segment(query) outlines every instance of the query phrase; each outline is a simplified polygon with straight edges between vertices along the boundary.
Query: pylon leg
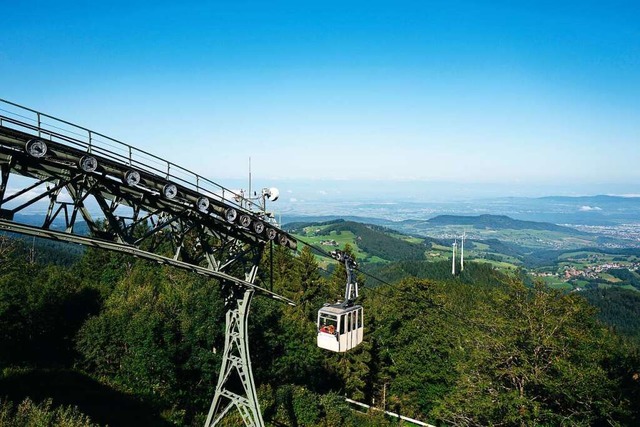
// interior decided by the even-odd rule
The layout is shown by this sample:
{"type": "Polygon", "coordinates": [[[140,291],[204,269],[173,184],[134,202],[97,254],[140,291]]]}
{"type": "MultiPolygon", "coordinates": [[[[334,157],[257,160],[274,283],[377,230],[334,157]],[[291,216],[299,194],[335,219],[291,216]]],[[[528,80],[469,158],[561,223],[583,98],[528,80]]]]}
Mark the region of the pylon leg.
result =
{"type": "Polygon", "coordinates": [[[205,427],[216,426],[233,407],[239,412],[246,426],[251,427],[264,427],[264,423],[257,398],[257,394],[251,366],[248,344],[247,323],[250,304],[255,291],[250,288],[238,290],[235,286],[228,290],[231,294],[227,301],[228,306],[226,317],[225,343],[221,368],[211,407],[206,422],[205,427]]]}

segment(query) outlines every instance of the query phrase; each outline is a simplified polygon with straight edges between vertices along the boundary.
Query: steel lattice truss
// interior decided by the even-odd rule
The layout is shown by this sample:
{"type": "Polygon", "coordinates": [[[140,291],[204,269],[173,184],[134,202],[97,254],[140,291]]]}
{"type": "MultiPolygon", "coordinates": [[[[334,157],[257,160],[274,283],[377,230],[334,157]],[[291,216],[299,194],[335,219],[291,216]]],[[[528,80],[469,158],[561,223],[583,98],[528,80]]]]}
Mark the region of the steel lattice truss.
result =
{"type": "Polygon", "coordinates": [[[262,205],[170,162],[106,136],[30,109],[0,99],[0,230],[90,246],[124,253],[199,273],[219,280],[222,286],[227,312],[226,342],[220,374],[207,424],[216,425],[233,406],[240,412],[247,426],[263,426],[251,370],[246,329],[249,305],[255,292],[292,304],[290,300],[254,284],[258,265],[266,244],[270,242],[295,249],[297,241],[277,226],[272,216],[265,211],[265,201],[270,194],[263,192],[262,205]],[[42,223],[34,224],[24,214],[37,208],[46,212],[42,223]]]}
{"type": "MultiPolygon", "coordinates": [[[[27,120],[27,116],[0,108],[0,228],[9,231],[72,242],[123,252],[194,271],[244,286],[257,287],[246,281],[247,268],[241,268],[244,261],[251,259],[270,241],[292,248],[296,247],[296,240],[277,227],[271,216],[242,196],[175,165],[115,140],[57,119],[20,107],[19,112],[33,112],[38,120],[27,120]],[[42,224],[25,224],[20,214],[43,204],[47,205],[45,218],[42,224]],[[49,123],[54,120],[68,126],[64,128],[49,123]]],[[[0,100],[0,106],[19,107],[0,100]]],[[[279,298],[265,289],[259,288],[260,292],[279,298]]]]}

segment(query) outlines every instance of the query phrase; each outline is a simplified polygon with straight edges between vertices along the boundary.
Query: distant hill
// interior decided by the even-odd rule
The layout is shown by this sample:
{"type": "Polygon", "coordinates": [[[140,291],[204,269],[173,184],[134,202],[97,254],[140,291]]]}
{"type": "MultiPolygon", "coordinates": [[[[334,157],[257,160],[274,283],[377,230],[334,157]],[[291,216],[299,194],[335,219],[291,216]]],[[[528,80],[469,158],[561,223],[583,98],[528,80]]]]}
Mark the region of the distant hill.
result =
{"type": "Polygon", "coordinates": [[[479,240],[476,242],[485,244],[489,246],[489,250],[492,252],[504,255],[510,256],[517,259],[522,260],[523,256],[531,252],[531,249],[525,248],[518,245],[514,243],[497,239],[488,239],[484,240],[479,240]]]}
{"type": "Polygon", "coordinates": [[[359,216],[331,215],[306,215],[284,214],[281,219],[282,226],[287,228],[299,226],[303,224],[313,224],[324,223],[338,220],[351,221],[355,222],[387,226],[395,222],[380,218],[359,216]]]}
{"type": "MultiPolygon", "coordinates": [[[[413,238],[391,229],[376,225],[338,219],[319,223],[307,222],[298,222],[286,224],[284,228],[304,240],[316,244],[336,241],[336,245],[341,246],[346,242],[360,250],[365,260],[382,261],[417,260],[423,260],[425,256],[425,251],[431,247],[431,242],[436,239],[424,238],[413,238]],[[348,240],[343,239],[346,235],[350,236],[348,240]]],[[[330,250],[331,246],[325,249],[330,250]]]]}
{"type": "Polygon", "coordinates": [[[316,221],[312,219],[301,221],[289,222],[282,225],[282,228],[286,231],[292,233],[305,233],[305,228],[310,227],[324,227],[329,226],[340,223],[344,223],[348,220],[343,218],[338,218],[324,219],[321,221],[316,221]]]}
{"type": "Polygon", "coordinates": [[[526,221],[514,219],[505,215],[494,215],[484,214],[486,215],[472,216],[444,215],[437,216],[426,221],[429,224],[435,226],[444,226],[453,225],[472,226],[476,228],[487,228],[499,230],[509,229],[516,230],[538,230],[564,233],[570,235],[585,235],[586,233],[572,228],[545,222],[526,221]]]}
{"type": "Polygon", "coordinates": [[[400,238],[391,236],[399,232],[383,227],[369,224],[365,224],[349,221],[342,222],[337,222],[324,229],[325,233],[329,234],[333,231],[340,232],[345,231],[349,231],[357,236],[357,243],[360,248],[374,256],[389,260],[415,260],[424,259],[424,254],[427,247],[431,247],[423,239],[423,243],[411,243],[400,238]]]}
{"type": "Polygon", "coordinates": [[[546,201],[563,202],[573,203],[577,202],[584,203],[615,203],[636,204],[640,204],[640,197],[630,197],[606,195],[596,195],[594,196],[547,196],[538,198],[538,200],[546,201]]]}

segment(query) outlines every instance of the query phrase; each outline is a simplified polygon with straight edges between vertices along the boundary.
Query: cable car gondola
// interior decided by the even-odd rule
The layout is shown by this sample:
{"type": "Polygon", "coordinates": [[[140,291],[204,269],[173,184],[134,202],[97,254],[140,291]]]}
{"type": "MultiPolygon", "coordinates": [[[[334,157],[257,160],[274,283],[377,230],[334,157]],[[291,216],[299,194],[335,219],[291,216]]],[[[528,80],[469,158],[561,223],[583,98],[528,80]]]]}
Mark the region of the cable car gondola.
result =
{"type": "Polygon", "coordinates": [[[317,328],[317,347],[336,352],[345,352],[354,348],[363,341],[363,306],[353,304],[358,295],[358,284],[353,278],[353,270],[356,266],[354,259],[343,251],[331,251],[332,257],[339,261],[344,262],[347,274],[347,281],[344,301],[336,304],[326,304],[318,311],[317,328]]]}

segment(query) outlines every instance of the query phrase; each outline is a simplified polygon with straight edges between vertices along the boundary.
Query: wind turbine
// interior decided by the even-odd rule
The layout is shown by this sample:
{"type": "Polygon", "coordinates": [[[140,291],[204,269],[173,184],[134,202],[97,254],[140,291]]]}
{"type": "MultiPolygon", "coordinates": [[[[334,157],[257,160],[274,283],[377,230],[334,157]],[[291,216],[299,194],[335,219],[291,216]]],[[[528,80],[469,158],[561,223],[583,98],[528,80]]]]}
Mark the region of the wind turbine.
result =
{"type": "Polygon", "coordinates": [[[463,229],[463,233],[461,239],[461,245],[460,264],[460,271],[462,272],[464,269],[464,242],[466,235],[465,231],[463,229]]]}
{"type": "Polygon", "coordinates": [[[455,275],[455,263],[456,253],[457,241],[458,240],[454,239],[454,243],[452,245],[452,254],[453,252],[452,261],[452,275],[456,276],[455,275]]]}

